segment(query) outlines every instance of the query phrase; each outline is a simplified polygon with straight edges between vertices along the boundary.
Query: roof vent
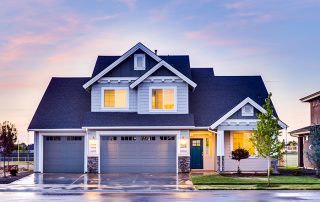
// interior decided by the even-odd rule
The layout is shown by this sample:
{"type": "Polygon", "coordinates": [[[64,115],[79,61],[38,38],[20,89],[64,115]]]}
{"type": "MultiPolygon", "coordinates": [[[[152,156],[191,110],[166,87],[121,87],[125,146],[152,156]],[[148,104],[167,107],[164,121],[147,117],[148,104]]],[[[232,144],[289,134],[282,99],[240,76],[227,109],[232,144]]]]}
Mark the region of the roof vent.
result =
{"type": "Polygon", "coordinates": [[[156,51],[154,51],[157,56],[157,49],[154,50],[156,51]]]}

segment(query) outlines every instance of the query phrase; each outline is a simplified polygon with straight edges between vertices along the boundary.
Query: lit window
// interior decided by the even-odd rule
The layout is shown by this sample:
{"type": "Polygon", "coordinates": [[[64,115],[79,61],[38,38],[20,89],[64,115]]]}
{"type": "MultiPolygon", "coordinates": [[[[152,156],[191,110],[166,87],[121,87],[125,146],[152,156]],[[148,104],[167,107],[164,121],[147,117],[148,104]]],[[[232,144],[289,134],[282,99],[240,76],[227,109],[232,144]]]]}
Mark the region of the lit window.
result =
{"type": "Polygon", "coordinates": [[[233,133],[232,137],[233,143],[233,151],[239,148],[245,149],[248,150],[250,155],[255,155],[255,149],[253,144],[250,139],[251,138],[251,134],[249,133],[233,133]]]}
{"type": "Polygon", "coordinates": [[[123,108],[127,108],[128,106],[127,100],[128,96],[128,90],[126,89],[105,89],[104,92],[104,108],[123,108]]]}
{"type": "Polygon", "coordinates": [[[166,88],[162,89],[152,89],[152,96],[151,100],[152,104],[152,110],[174,110],[175,108],[175,89],[173,88],[166,88]]]}
{"type": "Polygon", "coordinates": [[[145,70],[145,54],[135,54],[134,57],[134,69],[137,70],[145,70]]]}

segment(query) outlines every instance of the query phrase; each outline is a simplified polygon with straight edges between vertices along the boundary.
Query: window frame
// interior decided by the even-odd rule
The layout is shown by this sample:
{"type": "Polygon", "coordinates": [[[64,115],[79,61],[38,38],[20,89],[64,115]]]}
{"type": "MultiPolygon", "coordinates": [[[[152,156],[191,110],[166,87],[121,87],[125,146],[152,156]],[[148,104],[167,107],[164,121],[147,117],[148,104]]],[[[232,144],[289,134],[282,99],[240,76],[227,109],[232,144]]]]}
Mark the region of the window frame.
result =
{"type": "Polygon", "coordinates": [[[241,108],[242,116],[254,116],[254,107],[251,105],[246,105],[241,108]],[[246,112],[245,109],[246,107],[250,107],[250,112],[246,112]]]}
{"type": "Polygon", "coordinates": [[[134,54],[134,70],[145,70],[146,68],[146,58],[145,54],[134,54]],[[138,67],[137,64],[138,66],[138,57],[142,57],[142,65],[143,63],[142,67],[138,67]]]}
{"type": "Polygon", "coordinates": [[[129,109],[129,87],[102,87],[101,90],[101,109],[107,111],[128,111],[129,109]],[[126,90],[127,95],[126,98],[126,102],[127,106],[122,108],[118,107],[105,107],[104,103],[105,99],[105,94],[104,96],[105,90],[126,90]]]}
{"type": "MultiPolygon", "coordinates": [[[[230,134],[230,159],[231,157],[231,153],[233,150],[233,136],[234,134],[238,134],[240,133],[246,135],[244,134],[248,134],[252,135],[252,132],[246,131],[231,131],[230,134]]],[[[255,150],[255,155],[251,155],[250,154],[249,159],[254,159],[258,158],[257,151],[256,147],[255,150]]]]}
{"type": "MultiPolygon", "coordinates": [[[[164,113],[177,112],[177,86],[150,86],[149,89],[149,112],[164,113]],[[157,90],[159,89],[163,90],[168,89],[173,89],[174,91],[174,108],[172,109],[167,109],[167,110],[163,108],[161,109],[153,109],[152,106],[152,92],[153,90],[157,90]]],[[[164,95],[163,98],[164,100],[164,95]]]]}

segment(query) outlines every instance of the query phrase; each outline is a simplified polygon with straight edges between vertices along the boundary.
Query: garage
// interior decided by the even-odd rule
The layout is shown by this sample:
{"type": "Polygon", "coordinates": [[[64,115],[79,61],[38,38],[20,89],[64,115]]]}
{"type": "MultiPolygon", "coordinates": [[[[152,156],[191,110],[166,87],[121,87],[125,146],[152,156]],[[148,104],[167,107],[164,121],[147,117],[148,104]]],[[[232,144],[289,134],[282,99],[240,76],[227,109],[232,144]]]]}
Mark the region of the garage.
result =
{"type": "Polygon", "coordinates": [[[174,136],[127,136],[101,136],[100,141],[100,171],[103,173],[139,173],[143,172],[152,173],[165,173],[176,172],[176,137],[174,136]]]}
{"type": "Polygon", "coordinates": [[[47,173],[84,173],[84,138],[81,136],[44,136],[43,143],[43,171],[47,173]]]}

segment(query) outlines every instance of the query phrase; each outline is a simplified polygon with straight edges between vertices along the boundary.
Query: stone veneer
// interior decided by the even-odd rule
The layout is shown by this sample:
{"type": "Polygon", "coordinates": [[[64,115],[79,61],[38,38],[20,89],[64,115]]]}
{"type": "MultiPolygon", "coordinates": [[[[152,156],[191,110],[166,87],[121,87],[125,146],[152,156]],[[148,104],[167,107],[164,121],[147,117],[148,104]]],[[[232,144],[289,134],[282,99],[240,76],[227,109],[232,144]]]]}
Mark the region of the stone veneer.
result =
{"type": "Polygon", "coordinates": [[[186,173],[190,172],[190,157],[188,156],[179,156],[178,159],[178,169],[179,173],[186,173]]]}
{"type": "Polygon", "coordinates": [[[90,173],[98,173],[98,167],[99,161],[98,157],[88,157],[87,166],[87,172],[90,173]]]}
{"type": "Polygon", "coordinates": [[[224,170],[224,156],[217,156],[217,171],[219,172],[223,172],[224,170]],[[220,159],[222,159],[222,170],[220,170],[220,159]]]}

